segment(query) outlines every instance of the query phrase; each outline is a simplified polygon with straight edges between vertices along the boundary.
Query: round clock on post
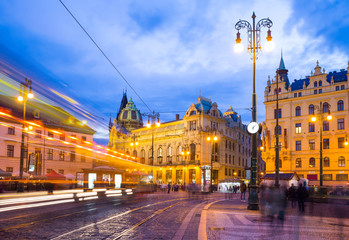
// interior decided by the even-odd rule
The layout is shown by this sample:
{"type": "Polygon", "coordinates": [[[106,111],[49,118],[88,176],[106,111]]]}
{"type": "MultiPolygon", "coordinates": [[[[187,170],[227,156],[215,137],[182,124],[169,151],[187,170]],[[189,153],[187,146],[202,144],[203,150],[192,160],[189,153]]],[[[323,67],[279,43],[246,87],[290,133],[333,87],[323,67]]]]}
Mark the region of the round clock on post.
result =
{"type": "Polygon", "coordinates": [[[247,131],[251,134],[254,134],[258,132],[259,128],[259,126],[257,122],[253,122],[249,123],[247,127],[247,131]]]}

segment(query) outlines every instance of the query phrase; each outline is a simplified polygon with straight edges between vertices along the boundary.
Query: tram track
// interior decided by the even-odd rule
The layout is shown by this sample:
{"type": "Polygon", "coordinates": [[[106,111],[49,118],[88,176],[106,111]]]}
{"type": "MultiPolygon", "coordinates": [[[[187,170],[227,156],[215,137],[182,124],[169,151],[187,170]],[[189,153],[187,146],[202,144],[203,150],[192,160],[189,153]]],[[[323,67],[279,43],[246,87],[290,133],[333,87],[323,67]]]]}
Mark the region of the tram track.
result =
{"type": "Polygon", "coordinates": [[[53,240],[64,239],[69,239],[69,237],[68,236],[75,233],[80,232],[86,229],[92,228],[97,225],[105,224],[109,221],[122,217],[134,212],[150,207],[175,201],[181,201],[161,209],[157,210],[150,215],[149,217],[145,218],[141,221],[129,228],[128,228],[121,233],[116,236],[117,237],[109,238],[115,234],[110,235],[103,239],[118,239],[134,229],[139,226],[150,220],[152,218],[162,213],[162,212],[187,200],[187,198],[175,198],[177,199],[172,199],[149,204],[129,210],[116,215],[110,217],[106,219],[80,227],[65,233],[49,239],[53,240]]]}
{"type": "MultiPolygon", "coordinates": [[[[21,228],[32,225],[59,219],[61,218],[73,216],[73,215],[86,213],[92,211],[96,211],[105,209],[110,208],[112,204],[112,206],[121,205],[125,199],[116,199],[111,201],[105,202],[95,202],[91,205],[91,203],[85,204],[84,205],[79,207],[80,208],[86,208],[84,209],[64,214],[61,214],[57,216],[46,218],[42,218],[38,220],[34,220],[26,221],[27,220],[29,219],[40,218],[43,213],[38,214],[34,216],[31,216],[27,214],[13,217],[12,218],[0,219],[0,222],[11,222],[9,221],[13,220],[17,221],[15,225],[4,228],[0,228],[0,232],[3,232],[15,229],[21,228]],[[92,206],[94,206],[93,207],[86,209],[88,205],[92,206]],[[22,220],[26,222],[23,223],[17,224],[22,220]],[[117,202],[116,203],[111,203],[113,202],[117,202]]],[[[142,198],[138,198],[140,199],[133,199],[129,200],[124,204],[126,205],[138,203],[146,200],[142,198]]],[[[65,211],[69,211],[71,209],[65,209],[65,211]]]]}

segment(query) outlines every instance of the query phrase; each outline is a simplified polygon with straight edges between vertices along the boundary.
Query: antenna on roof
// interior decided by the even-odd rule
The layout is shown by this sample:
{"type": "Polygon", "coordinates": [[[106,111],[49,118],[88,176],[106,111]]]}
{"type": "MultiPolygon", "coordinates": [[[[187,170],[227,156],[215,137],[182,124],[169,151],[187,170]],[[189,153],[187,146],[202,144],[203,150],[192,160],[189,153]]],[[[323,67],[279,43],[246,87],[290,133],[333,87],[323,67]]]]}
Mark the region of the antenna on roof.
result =
{"type": "Polygon", "coordinates": [[[201,97],[201,88],[199,91],[199,97],[201,97]]]}

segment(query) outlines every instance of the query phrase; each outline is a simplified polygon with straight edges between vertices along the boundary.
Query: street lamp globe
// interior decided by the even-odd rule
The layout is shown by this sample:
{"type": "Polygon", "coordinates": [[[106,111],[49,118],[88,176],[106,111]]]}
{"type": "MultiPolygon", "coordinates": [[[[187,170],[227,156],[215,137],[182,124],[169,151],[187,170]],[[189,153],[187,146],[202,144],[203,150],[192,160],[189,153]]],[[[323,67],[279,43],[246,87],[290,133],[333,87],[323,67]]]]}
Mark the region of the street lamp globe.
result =
{"type": "Polygon", "coordinates": [[[210,141],[212,139],[209,137],[207,137],[207,141],[210,141]]]}
{"type": "Polygon", "coordinates": [[[33,93],[29,92],[31,93],[28,93],[28,98],[33,99],[31,98],[35,98],[34,97],[33,93]]]}
{"type": "Polygon", "coordinates": [[[241,42],[240,43],[236,43],[234,46],[234,52],[237,53],[241,53],[243,50],[243,46],[241,42]]]}
{"type": "Polygon", "coordinates": [[[273,50],[274,48],[274,44],[272,40],[271,32],[270,28],[267,32],[267,34],[268,34],[266,39],[267,41],[265,45],[265,48],[267,52],[269,52],[273,50]]]}
{"type": "Polygon", "coordinates": [[[214,138],[214,141],[217,141],[218,139],[218,137],[216,135],[214,138]]]}
{"type": "Polygon", "coordinates": [[[317,119],[314,115],[311,119],[312,122],[316,122],[317,119]]]}
{"type": "Polygon", "coordinates": [[[17,97],[18,101],[22,102],[23,100],[23,95],[22,97],[21,95],[17,97]]]}
{"type": "Polygon", "coordinates": [[[327,118],[327,120],[332,120],[332,115],[328,115],[327,118]]]}

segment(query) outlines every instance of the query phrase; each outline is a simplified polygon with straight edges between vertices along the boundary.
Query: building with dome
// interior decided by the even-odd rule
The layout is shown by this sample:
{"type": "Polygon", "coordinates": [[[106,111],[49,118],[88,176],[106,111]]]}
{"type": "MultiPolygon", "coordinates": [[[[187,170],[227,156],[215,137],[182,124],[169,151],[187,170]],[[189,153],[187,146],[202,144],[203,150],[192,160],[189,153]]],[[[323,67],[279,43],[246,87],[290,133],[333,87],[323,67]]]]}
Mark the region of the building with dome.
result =
{"type": "Polygon", "coordinates": [[[308,77],[290,82],[288,76],[288,71],[281,56],[280,64],[274,79],[268,79],[264,94],[264,101],[266,113],[266,118],[263,124],[263,149],[262,157],[266,161],[267,173],[275,173],[275,158],[276,132],[279,136],[279,157],[280,173],[291,173],[295,172],[301,177],[309,180],[310,184],[319,185],[321,151],[323,162],[323,185],[347,185],[349,170],[349,148],[348,144],[349,130],[349,85],[348,81],[349,71],[349,63],[347,68],[327,73],[318,63],[308,77]],[[279,103],[279,110],[276,109],[276,93],[278,93],[279,103]],[[279,115],[279,127],[276,126],[276,115],[279,115]],[[328,115],[332,116],[332,120],[327,120],[328,115]],[[311,121],[312,117],[316,117],[316,122],[311,121]],[[275,86],[278,80],[278,88],[275,86]]]}
{"type": "Polygon", "coordinates": [[[139,125],[131,129],[129,125],[120,126],[128,121],[123,122],[123,115],[126,109],[129,115],[129,109],[139,112],[137,109],[133,109],[134,103],[126,105],[120,112],[118,119],[114,120],[110,130],[109,147],[118,151],[122,151],[137,157],[135,161],[151,166],[148,170],[148,174],[152,177],[154,182],[161,183],[169,183],[188,184],[192,183],[209,184],[211,177],[211,167],[212,165],[213,184],[216,185],[221,182],[237,181],[245,178],[246,171],[251,152],[251,138],[236,111],[231,107],[224,113],[218,109],[217,103],[211,101],[211,99],[199,96],[197,104],[191,104],[182,119],[177,115],[173,121],[165,122],[161,123],[160,126],[152,125],[150,128],[139,125]]]}

